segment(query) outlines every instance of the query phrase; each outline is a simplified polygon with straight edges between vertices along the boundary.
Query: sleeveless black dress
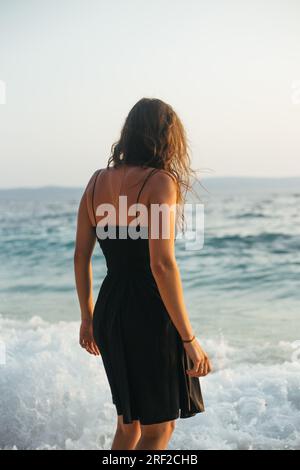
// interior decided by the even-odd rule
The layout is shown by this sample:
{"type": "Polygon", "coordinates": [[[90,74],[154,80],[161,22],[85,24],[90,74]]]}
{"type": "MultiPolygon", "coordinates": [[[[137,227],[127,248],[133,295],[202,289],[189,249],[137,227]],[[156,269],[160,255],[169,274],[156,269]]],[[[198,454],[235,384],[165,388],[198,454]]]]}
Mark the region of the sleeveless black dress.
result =
{"type": "MultiPolygon", "coordinates": [[[[124,231],[128,231],[127,227],[116,226],[116,238],[105,238],[96,236],[106,260],[107,272],[100,289],[94,309],[93,320],[94,339],[100,351],[110,387],[113,401],[118,415],[123,415],[123,423],[128,424],[137,419],[142,425],[155,424],[180,418],[187,418],[204,411],[204,406],[198,377],[188,377],[185,371],[192,367],[192,362],[186,353],[179,335],[164,305],[150,267],[148,239],[142,238],[133,239],[128,236],[124,238],[124,231]]],[[[152,170],[145,179],[138,195],[137,201],[148,178],[153,172],[152,170]]],[[[99,173],[95,176],[94,189],[99,173]]],[[[94,210],[95,226],[96,221],[94,210]]]]}

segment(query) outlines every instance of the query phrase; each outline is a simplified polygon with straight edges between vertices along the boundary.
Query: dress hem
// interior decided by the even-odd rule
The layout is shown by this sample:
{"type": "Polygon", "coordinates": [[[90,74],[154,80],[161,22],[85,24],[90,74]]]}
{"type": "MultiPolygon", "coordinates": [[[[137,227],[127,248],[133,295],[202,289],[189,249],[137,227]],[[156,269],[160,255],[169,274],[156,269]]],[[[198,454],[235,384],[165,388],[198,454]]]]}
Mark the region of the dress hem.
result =
{"type": "MultiPolygon", "coordinates": [[[[170,417],[165,417],[161,419],[153,420],[142,420],[139,418],[133,418],[130,420],[124,420],[124,417],[123,419],[123,423],[126,424],[132,424],[134,420],[135,421],[139,421],[141,425],[151,425],[158,424],[179,419],[185,419],[190,418],[205,411],[204,408],[202,411],[201,409],[191,413],[183,413],[179,410],[174,416],[170,417]]],[[[122,416],[122,413],[118,413],[118,416],[122,416]]]]}

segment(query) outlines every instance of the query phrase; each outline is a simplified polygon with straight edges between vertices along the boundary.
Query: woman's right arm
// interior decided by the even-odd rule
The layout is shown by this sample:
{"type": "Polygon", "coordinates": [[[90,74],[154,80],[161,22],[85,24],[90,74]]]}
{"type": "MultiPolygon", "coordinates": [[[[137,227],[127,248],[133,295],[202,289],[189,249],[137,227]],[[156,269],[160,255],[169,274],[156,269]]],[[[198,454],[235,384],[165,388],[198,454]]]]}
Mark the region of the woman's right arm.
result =
{"type": "MultiPolygon", "coordinates": [[[[192,338],[194,334],[185,305],[182,286],[181,279],[175,256],[175,248],[174,244],[175,234],[175,211],[173,210],[176,206],[176,185],[172,178],[167,174],[163,172],[157,172],[151,179],[153,183],[149,189],[149,198],[150,208],[152,204],[165,204],[166,211],[159,221],[159,226],[157,226],[158,221],[153,215],[149,217],[149,227],[150,231],[149,242],[151,269],[160,293],[162,299],[174,325],[183,340],[187,340],[192,338]],[[153,230],[160,235],[156,238],[151,236],[153,230]]],[[[188,343],[183,343],[186,351],[193,363],[193,369],[186,372],[191,376],[203,376],[210,372],[211,368],[210,362],[207,356],[196,339],[188,343]]]]}

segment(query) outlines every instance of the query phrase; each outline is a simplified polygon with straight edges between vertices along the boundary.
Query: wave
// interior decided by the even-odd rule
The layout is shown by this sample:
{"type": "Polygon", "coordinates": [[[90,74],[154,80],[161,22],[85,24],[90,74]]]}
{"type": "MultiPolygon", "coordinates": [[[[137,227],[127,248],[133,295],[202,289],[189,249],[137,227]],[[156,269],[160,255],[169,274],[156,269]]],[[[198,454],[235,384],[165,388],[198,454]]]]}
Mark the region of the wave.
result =
{"type": "Polygon", "coordinates": [[[234,245],[238,248],[240,245],[249,246],[253,246],[257,244],[267,244],[271,245],[277,243],[290,244],[291,248],[295,249],[299,249],[300,245],[299,236],[292,235],[284,233],[263,232],[253,235],[239,235],[241,234],[224,235],[220,237],[213,237],[207,236],[205,240],[205,244],[210,246],[221,247],[230,244],[234,245]]]}
{"type": "Polygon", "coordinates": [[[51,293],[56,292],[56,293],[63,292],[74,292],[74,285],[70,284],[61,284],[63,283],[53,285],[38,283],[33,283],[29,284],[16,284],[9,286],[5,288],[1,288],[0,291],[2,293],[12,294],[21,293],[47,293],[47,292],[51,293]]]}
{"type": "Polygon", "coordinates": [[[260,218],[269,218],[272,216],[263,213],[257,212],[245,212],[247,213],[236,214],[231,217],[234,219],[242,219],[247,218],[245,219],[260,218]]]}
{"type": "MultiPolygon", "coordinates": [[[[1,414],[0,449],[109,449],[113,436],[116,417],[101,359],[89,355],[78,346],[78,322],[48,323],[35,316],[27,322],[0,317],[2,347],[6,345],[6,364],[0,365],[0,390],[2,403],[1,414]]],[[[186,420],[178,420],[176,429],[169,449],[300,449],[300,360],[296,345],[288,342],[272,345],[265,344],[260,350],[255,347],[234,347],[221,338],[211,338],[203,344],[212,357],[215,372],[201,380],[206,409],[205,413],[186,420]]]]}

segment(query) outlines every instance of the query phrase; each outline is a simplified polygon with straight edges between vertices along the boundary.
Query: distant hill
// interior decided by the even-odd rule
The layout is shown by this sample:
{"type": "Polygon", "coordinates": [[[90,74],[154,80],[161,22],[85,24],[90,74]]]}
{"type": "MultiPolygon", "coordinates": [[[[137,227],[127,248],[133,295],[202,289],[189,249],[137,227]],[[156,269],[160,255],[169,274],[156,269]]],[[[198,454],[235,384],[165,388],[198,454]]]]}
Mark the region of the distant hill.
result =
{"type": "MultiPolygon", "coordinates": [[[[300,193],[300,177],[274,178],[237,177],[204,177],[199,184],[198,182],[195,186],[196,191],[203,195],[208,191],[211,195],[215,192],[237,193],[252,192],[291,192],[300,193]]],[[[70,200],[79,201],[84,188],[76,187],[45,186],[36,188],[20,188],[0,189],[0,200],[48,200],[65,201],[70,200]]]]}
{"type": "Polygon", "coordinates": [[[300,177],[271,178],[243,177],[206,177],[201,180],[201,184],[208,190],[211,192],[216,191],[236,192],[255,191],[253,192],[262,191],[275,191],[300,192],[300,177]]]}
{"type": "Polygon", "coordinates": [[[32,188],[22,188],[0,189],[0,200],[54,200],[65,201],[74,200],[78,201],[83,193],[84,188],[69,187],[44,186],[46,187],[32,188]]]}

